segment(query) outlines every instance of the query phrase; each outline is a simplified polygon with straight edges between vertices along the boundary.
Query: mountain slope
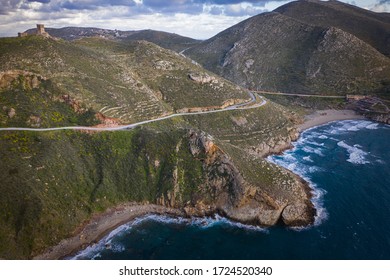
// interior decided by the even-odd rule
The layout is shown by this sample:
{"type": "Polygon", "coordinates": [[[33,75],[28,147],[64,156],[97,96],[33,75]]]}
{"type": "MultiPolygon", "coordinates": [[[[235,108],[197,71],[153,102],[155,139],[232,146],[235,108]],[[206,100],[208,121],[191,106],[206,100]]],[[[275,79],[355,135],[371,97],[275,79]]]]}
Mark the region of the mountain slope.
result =
{"type": "Polygon", "coordinates": [[[166,32],[151,30],[143,30],[134,32],[122,40],[125,41],[132,40],[130,41],[139,40],[143,40],[151,42],[160,46],[164,48],[173,50],[179,52],[196,45],[202,41],[197,40],[187,37],[179,36],[181,35],[166,32]]]}
{"type": "Polygon", "coordinates": [[[297,1],[291,2],[275,10],[277,12],[308,24],[313,24],[324,27],[335,27],[340,29],[353,35],[377,49],[381,54],[390,55],[390,14],[386,13],[376,13],[348,4],[336,1],[321,1],[309,0],[307,1],[297,1]]]}
{"type": "MultiPolygon", "coordinates": [[[[214,37],[186,51],[185,54],[201,64],[206,68],[246,88],[270,91],[276,91],[296,93],[333,94],[384,92],[389,91],[390,79],[390,59],[365,42],[355,36],[336,27],[325,27],[317,24],[314,18],[310,25],[297,19],[275,12],[258,15],[240,23],[218,34],[214,37]]],[[[308,2],[302,1],[301,5],[312,5],[308,2]]]]}
{"type": "Polygon", "coordinates": [[[67,93],[71,99],[81,103],[97,112],[101,113],[108,117],[117,118],[124,123],[129,123],[154,118],[187,108],[213,106],[221,106],[249,99],[248,94],[244,90],[229,82],[206,71],[189,60],[172,51],[167,50],[145,41],[139,41],[123,43],[99,38],[90,38],[69,42],[36,36],[29,36],[24,38],[14,38],[0,39],[0,71],[24,70],[41,75],[44,79],[52,81],[60,89],[67,93]],[[208,81],[200,82],[192,79],[193,76],[208,77],[208,81]]]}

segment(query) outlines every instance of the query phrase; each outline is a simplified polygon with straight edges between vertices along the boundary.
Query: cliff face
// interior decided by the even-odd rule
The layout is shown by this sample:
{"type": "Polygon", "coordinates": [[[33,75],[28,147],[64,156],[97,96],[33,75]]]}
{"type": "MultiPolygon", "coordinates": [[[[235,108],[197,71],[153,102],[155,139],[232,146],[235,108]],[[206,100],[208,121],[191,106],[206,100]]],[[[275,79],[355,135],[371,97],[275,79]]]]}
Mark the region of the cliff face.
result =
{"type": "Polygon", "coordinates": [[[314,219],[314,208],[310,201],[310,194],[305,191],[305,186],[296,178],[290,185],[295,187],[296,191],[301,192],[297,198],[291,191],[290,200],[279,200],[274,193],[267,193],[256,184],[252,184],[246,181],[231,159],[218,147],[215,144],[209,136],[202,132],[196,132],[190,131],[190,149],[192,154],[195,158],[203,160],[203,168],[207,177],[205,185],[201,187],[203,195],[185,207],[186,212],[191,215],[202,215],[214,212],[217,212],[234,220],[244,223],[248,223],[267,226],[275,225],[280,220],[289,226],[297,226],[308,225],[312,223],[314,219]]]}

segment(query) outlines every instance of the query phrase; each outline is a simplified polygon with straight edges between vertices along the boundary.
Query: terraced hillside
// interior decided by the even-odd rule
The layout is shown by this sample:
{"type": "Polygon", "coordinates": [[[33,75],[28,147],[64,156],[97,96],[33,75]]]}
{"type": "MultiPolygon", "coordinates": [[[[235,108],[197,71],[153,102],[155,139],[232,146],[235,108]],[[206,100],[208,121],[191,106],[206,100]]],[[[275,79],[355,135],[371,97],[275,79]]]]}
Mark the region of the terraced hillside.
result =
{"type": "Polygon", "coordinates": [[[347,5],[333,1],[317,4],[312,1],[299,1],[277,9],[273,12],[257,15],[230,28],[186,51],[185,54],[201,64],[206,68],[244,87],[254,89],[279,92],[343,95],[350,93],[359,94],[383,93],[388,94],[390,90],[390,58],[379,51],[386,47],[383,42],[390,36],[387,17],[357,8],[352,9],[347,5]],[[378,27],[383,36],[375,35],[367,36],[363,35],[367,33],[377,34],[371,30],[378,27]],[[349,23],[351,30],[344,26],[349,23]],[[352,30],[362,30],[360,34],[352,30]],[[333,11],[332,16],[326,16],[333,11]],[[355,19],[350,23],[349,18],[355,19]],[[349,17],[344,16],[347,12],[349,17]]]}
{"type": "Polygon", "coordinates": [[[154,118],[187,108],[213,106],[217,107],[241,102],[249,99],[248,94],[242,89],[231,83],[204,70],[176,53],[159,47],[151,43],[143,41],[130,42],[126,44],[102,39],[92,38],[80,40],[76,42],[70,42],[37,36],[29,36],[24,38],[6,38],[0,39],[0,71],[4,73],[8,71],[25,71],[37,74],[54,84],[60,90],[66,93],[73,100],[82,104],[86,107],[101,113],[107,117],[116,118],[123,123],[129,123],[154,118]]]}

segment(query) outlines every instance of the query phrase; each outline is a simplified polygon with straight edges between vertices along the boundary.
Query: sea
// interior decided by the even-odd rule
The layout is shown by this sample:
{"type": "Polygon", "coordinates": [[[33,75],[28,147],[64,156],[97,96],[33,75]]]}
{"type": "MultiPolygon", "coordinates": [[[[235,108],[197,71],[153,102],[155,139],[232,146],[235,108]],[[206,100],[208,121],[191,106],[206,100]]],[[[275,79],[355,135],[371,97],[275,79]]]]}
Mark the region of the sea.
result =
{"type": "Polygon", "coordinates": [[[168,216],[150,215],[138,218],[116,229],[96,244],[78,253],[72,259],[171,259],[240,259],[325,260],[390,259],[390,126],[364,120],[349,120],[333,122],[304,131],[299,140],[294,143],[294,148],[281,155],[269,157],[268,160],[289,169],[304,178],[312,188],[313,196],[312,200],[317,209],[315,224],[305,228],[287,228],[280,225],[269,228],[242,225],[219,216],[188,219],[168,216]]]}

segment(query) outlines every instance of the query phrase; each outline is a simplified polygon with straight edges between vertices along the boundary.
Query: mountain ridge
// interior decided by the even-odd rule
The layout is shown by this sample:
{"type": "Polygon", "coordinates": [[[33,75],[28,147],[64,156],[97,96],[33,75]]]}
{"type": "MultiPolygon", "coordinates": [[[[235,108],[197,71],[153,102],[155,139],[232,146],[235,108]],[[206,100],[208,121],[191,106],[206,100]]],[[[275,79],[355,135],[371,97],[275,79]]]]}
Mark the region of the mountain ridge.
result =
{"type": "Polygon", "coordinates": [[[328,1],[305,0],[289,2],[273,11],[292,17],[307,24],[313,24],[325,27],[335,27],[343,30],[370,44],[380,52],[388,56],[390,55],[390,13],[377,13],[348,4],[337,1],[328,1]]]}
{"type": "MultiPolygon", "coordinates": [[[[197,44],[202,41],[172,33],[162,31],[158,31],[149,29],[133,31],[125,31],[91,27],[72,27],[54,28],[46,27],[45,29],[47,33],[54,37],[63,39],[69,41],[77,40],[85,38],[98,37],[113,40],[127,42],[140,40],[144,40],[155,44],[161,47],[173,50],[179,52],[187,48],[197,44]]],[[[24,31],[28,34],[36,34],[36,28],[35,28],[24,31]]]]}

